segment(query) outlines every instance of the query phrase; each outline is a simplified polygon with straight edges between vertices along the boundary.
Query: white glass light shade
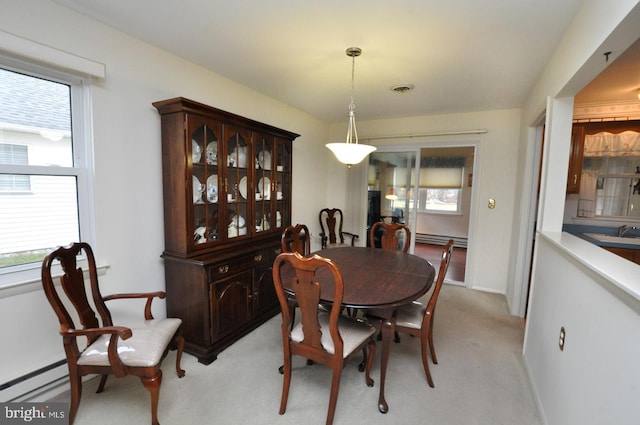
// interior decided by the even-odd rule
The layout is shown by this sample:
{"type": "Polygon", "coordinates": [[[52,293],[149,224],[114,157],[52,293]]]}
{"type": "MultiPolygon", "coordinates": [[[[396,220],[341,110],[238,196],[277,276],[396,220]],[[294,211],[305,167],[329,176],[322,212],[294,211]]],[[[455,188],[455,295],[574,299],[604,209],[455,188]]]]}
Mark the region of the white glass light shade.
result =
{"type": "Polygon", "coordinates": [[[340,162],[349,165],[353,165],[359,163],[372,152],[376,150],[374,146],[356,143],[329,143],[325,146],[331,150],[340,162]]]}

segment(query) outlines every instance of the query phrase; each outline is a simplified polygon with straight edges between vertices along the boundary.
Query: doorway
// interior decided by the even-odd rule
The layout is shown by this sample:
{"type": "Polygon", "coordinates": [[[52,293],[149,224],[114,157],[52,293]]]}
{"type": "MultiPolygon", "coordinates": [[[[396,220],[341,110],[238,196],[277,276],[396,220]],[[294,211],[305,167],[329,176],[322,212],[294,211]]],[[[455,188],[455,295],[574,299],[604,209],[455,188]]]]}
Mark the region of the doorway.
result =
{"type": "Polygon", "coordinates": [[[464,284],[465,276],[473,180],[473,168],[475,160],[475,146],[464,146],[428,147],[422,146],[407,150],[380,150],[370,154],[368,172],[368,196],[367,231],[375,221],[383,219],[402,223],[408,226],[412,233],[410,252],[420,256],[435,264],[439,263],[442,248],[450,238],[454,240],[454,255],[446,279],[453,283],[464,284]]]}

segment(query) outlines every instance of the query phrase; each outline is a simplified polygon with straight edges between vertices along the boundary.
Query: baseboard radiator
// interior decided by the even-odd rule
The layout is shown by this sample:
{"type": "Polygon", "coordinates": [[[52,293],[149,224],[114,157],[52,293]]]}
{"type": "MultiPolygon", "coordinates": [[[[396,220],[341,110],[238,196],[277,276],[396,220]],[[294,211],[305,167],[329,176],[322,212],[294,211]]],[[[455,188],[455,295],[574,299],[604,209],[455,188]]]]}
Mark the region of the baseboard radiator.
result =
{"type": "Polygon", "coordinates": [[[22,401],[35,402],[46,401],[50,396],[48,395],[50,391],[59,392],[56,388],[62,385],[68,387],[68,369],[65,358],[63,359],[14,379],[10,381],[0,384],[0,401],[7,402],[15,402],[22,401]]]}
{"type": "Polygon", "coordinates": [[[467,249],[468,238],[464,237],[455,237],[443,235],[437,235],[417,233],[416,236],[416,243],[422,243],[436,245],[446,245],[449,239],[453,239],[454,243],[454,247],[463,248],[467,249]]]}

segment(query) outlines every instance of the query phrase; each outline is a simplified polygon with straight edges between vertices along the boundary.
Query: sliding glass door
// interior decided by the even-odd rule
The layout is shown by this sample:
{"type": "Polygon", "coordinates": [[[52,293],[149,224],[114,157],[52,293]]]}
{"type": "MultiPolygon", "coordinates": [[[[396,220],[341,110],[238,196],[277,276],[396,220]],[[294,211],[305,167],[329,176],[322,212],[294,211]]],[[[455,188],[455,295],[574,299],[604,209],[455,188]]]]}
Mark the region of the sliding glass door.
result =
{"type": "MultiPolygon", "coordinates": [[[[414,189],[416,185],[415,179],[416,173],[416,159],[419,154],[419,149],[413,151],[376,151],[369,156],[368,176],[367,180],[368,188],[367,232],[373,223],[382,220],[395,223],[402,223],[409,227],[412,233],[410,252],[414,251],[416,219],[415,209],[416,205],[415,198],[417,193],[414,189]]],[[[367,234],[367,247],[373,243],[367,234]]]]}

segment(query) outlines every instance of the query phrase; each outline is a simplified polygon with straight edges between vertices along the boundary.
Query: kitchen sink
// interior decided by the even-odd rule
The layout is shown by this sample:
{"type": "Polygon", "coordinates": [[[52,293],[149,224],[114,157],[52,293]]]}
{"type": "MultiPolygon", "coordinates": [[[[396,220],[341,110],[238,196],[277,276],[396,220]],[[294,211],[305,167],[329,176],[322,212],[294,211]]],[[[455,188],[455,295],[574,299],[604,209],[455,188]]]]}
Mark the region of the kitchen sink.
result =
{"type": "Polygon", "coordinates": [[[584,233],[584,235],[593,239],[603,242],[611,243],[632,245],[636,245],[640,246],[640,237],[636,236],[621,236],[623,237],[613,235],[594,233],[584,233]]]}

